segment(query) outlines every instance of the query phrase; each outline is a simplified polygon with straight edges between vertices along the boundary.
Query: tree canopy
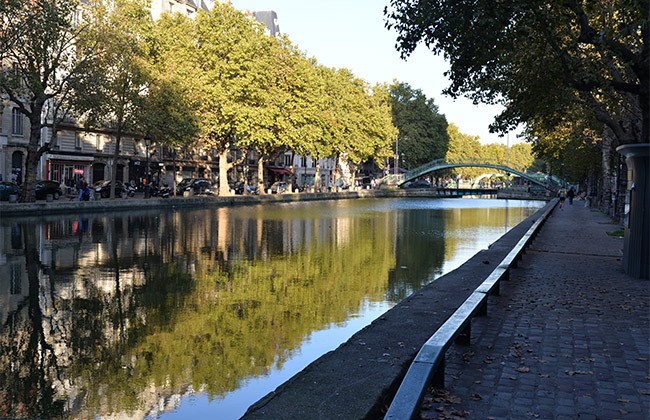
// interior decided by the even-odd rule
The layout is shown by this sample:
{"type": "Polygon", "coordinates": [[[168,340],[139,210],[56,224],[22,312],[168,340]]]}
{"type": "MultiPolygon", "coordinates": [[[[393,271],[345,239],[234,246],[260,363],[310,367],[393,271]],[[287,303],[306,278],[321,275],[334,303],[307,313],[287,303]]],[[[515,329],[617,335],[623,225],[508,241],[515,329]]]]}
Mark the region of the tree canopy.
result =
{"type": "Polygon", "coordinates": [[[165,30],[155,29],[157,48],[170,51],[165,56],[178,65],[165,67],[173,74],[177,70],[176,79],[192,79],[188,91],[197,107],[199,133],[197,146],[218,151],[219,157],[219,193],[228,195],[227,172],[236,162],[228,158],[229,151],[236,145],[244,154],[253,149],[259,158],[258,168],[267,159],[284,150],[290,150],[317,158],[344,158],[354,165],[371,157],[380,161],[388,156],[396,134],[390,118],[390,104],[381,86],[371,86],[345,69],[329,69],[304,56],[286,37],[269,37],[262,26],[228,4],[217,3],[209,13],[200,11],[194,20],[179,16],[163,18],[155,24],[165,30]]]}
{"type": "Polygon", "coordinates": [[[398,31],[397,49],[406,57],[422,42],[435,53],[441,53],[450,63],[449,76],[452,82],[445,92],[453,96],[467,95],[476,102],[501,103],[506,107],[490,128],[504,133],[519,123],[540,123],[547,127],[561,126],[563,114],[569,109],[579,107],[613,132],[619,144],[649,141],[649,93],[648,2],[635,0],[577,2],[528,0],[517,2],[499,2],[480,0],[473,2],[402,0],[393,0],[385,12],[388,27],[398,31]]]}
{"type": "Polygon", "coordinates": [[[449,144],[449,137],[447,133],[447,122],[445,116],[440,114],[432,98],[427,98],[421,90],[412,88],[408,83],[394,82],[391,87],[392,111],[393,121],[399,132],[398,136],[400,159],[400,166],[407,168],[413,168],[434,160],[444,158],[449,144]]]}
{"type": "Polygon", "coordinates": [[[85,34],[87,27],[75,21],[75,14],[79,4],[77,0],[63,0],[55,2],[44,0],[3,2],[0,6],[0,99],[7,100],[29,121],[29,130],[23,189],[23,197],[27,202],[35,200],[33,184],[35,180],[38,163],[42,155],[49,150],[51,139],[56,137],[58,124],[68,117],[72,108],[73,86],[77,79],[83,78],[91,66],[91,62],[97,55],[97,49],[92,45],[74,47],[85,34]],[[42,128],[50,128],[53,136],[42,142],[42,128]]]}

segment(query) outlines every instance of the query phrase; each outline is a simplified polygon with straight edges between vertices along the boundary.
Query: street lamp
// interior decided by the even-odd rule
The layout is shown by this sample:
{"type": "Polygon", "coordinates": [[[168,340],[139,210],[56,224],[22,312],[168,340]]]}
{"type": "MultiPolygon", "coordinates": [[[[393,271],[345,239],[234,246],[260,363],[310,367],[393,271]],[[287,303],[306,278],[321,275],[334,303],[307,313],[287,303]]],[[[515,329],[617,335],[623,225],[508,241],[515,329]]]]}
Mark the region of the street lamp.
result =
{"type": "Polygon", "coordinates": [[[150,198],[150,178],[149,174],[150,170],[149,157],[149,150],[151,139],[148,135],[145,135],[144,140],[146,151],[146,163],[144,189],[144,198],[150,198]]]}
{"type": "Polygon", "coordinates": [[[397,174],[398,172],[399,158],[399,137],[396,138],[395,149],[394,169],[394,174],[397,174]]]}

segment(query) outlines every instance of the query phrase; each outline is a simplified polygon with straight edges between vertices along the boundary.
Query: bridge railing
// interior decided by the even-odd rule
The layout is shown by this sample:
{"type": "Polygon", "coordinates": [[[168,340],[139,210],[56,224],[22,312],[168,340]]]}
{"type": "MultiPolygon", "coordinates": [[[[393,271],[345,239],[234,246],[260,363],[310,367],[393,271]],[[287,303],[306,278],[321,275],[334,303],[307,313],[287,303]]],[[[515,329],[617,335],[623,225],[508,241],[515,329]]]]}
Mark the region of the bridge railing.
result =
{"type": "Polygon", "coordinates": [[[404,177],[398,184],[402,183],[433,171],[437,169],[442,169],[447,167],[464,166],[476,166],[489,167],[505,171],[527,179],[530,181],[553,191],[557,189],[556,187],[565,181],[560,180],[555,177],[539,176],[535,174],[528,174],[507,166],[502,162],[495,159],[439,159],[427,163],[411,170],[404,174],[404,177]]]}

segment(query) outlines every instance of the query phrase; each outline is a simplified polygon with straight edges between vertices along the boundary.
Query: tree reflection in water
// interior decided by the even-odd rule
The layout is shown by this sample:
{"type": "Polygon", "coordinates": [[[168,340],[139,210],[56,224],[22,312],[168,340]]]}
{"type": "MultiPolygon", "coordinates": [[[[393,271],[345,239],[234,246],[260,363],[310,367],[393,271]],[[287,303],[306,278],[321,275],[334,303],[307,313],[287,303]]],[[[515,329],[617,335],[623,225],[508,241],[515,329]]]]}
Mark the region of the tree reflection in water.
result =
{"type": "MultiPolygon", "coordinates": [[[[242,383],[284,366],[314,331],[345,322],[367,302],[398,301],[441,274],[442,265],[462,240],[453,229],[496,228],[499,237],[504,221],[495,208],[469,208],[460,213],[420,205],[410,208],[401,200],[381,211],[376,210],[378,200],[351,201],[154,212],[138,212],[43,219],[0,224],[0,250],[7,260],[0,267],[0,313],[3,322],[0,332],[0,417],[92,417],[128,414],[137,418],[152,414],[179,396],[200,390],[215,399],[239,388],[242,383]]],[[[512,226],[533,212],[538,205],[525,203],[509,209],[507,222],[512,226]]]]}

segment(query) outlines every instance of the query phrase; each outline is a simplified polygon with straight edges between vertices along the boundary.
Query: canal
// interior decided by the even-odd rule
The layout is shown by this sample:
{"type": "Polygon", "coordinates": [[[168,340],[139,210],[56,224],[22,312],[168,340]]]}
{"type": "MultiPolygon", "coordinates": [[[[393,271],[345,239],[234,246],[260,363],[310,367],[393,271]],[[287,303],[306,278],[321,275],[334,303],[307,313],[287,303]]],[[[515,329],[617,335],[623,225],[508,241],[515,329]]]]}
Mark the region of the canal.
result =
{"type": "Polygon", "coordinates": [[[252,404],[326,352],[332,350],[406,296],[457,267],[545,204],[537,201],[478,199],[401,198],[324,201],[193,209],[142,210],[119,213],[0,220],[0,417],[33,418],[204,418],[237,419],[252,404]]]}

